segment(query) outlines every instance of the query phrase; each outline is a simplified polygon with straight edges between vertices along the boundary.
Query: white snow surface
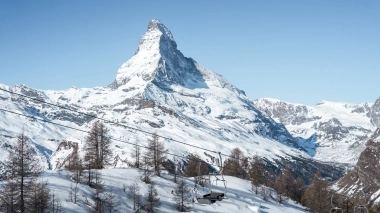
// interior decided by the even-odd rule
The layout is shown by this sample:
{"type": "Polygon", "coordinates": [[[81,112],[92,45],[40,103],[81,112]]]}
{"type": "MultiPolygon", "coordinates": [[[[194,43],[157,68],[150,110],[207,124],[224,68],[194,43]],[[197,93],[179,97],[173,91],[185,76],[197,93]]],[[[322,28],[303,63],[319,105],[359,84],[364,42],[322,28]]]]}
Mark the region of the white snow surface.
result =
{"type": "MultiPolygon", "coordinates": [[[[306,212],[304,207],[297,204],[290,200],[283,204],[279,204],[273,200],[265,201],[258,195],[253,194],[249,181],[233,177],[226,176],[227,183],[227,196],[228,198],[210,205],[203,205],[196,202],[188,204],[190,208],[189,212],[200,213],[229,213],[233,212],[246,213],[262,213],[266,212],[275,213],[297,213],[306,212]]],[[[106,193],[111,193],[115,195],[115,201],[119,201],[120,205],[117,206],[118,212],[133,213],[133,202],[127,197],[127,193],[123,191],[123,185],[127,186],[137,182],[140,188],[140,192],[143,196],[143,203],[147,192],[148,185],[140,181],[141,174],[137,169],[131,168],[118,168],[110,169],[100,170],[102,180],[103,179],[106,193]]],[[[89,208],[85,203],[86,198],[93,206],[94,202],[92,196],[95,190],[83,184],[79,184],[78,199],[77,204],[70,202],[69,191],[71,184],[75,185],[70,177],[70,172],[63,170],[51,170],[43,173],[42,178],[48,181],[48,186],[51,192],[55,193],[60,199],[64,211],[68,213],[74,213],[88,212],[89,208]]],[[[172,191],[176,189],[176,185],[172,180],[172,176],[165,174],[163,178],[157,177],[152,178],[159,195],[161,205],[158,207],[156,212],[163,213],[176,212],[172,191]]],[[[208,193],[208,189],[199,188],[194,192],[194,183],[193,179],[185,179],[190,190],[189,192],[192,198],[196,198],[208,193]]],[[[215,191],[224,192],[224,187],[213,185],[211,190],[215,191]]]]}

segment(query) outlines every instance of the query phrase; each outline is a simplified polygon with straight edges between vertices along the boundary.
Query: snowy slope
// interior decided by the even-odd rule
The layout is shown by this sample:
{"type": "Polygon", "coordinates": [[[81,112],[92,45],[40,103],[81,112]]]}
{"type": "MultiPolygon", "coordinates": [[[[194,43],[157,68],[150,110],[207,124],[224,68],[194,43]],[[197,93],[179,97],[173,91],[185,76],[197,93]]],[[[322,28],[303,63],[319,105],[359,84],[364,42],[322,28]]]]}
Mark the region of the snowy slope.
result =
{"type": "Polygon", "coordinates": [[[315,150],[314,158],[320,160],[346,163],[355,164],[360,154],[365,148],[364,144],[376,128],[371,119],[373,104],[367,103],[359,104],[339,103],[324,101],[319,102],[316,106],[307,106],[299,104],[295,104],[267,98],[254,100],[255,106],[277,121],[283,123],[292,135],[296,137],[309,138],[314,136],[315,140],[312,144],[308,144],[311,148],[315,150]]]}
{"type": "MultiPolygon", "coordinates": [[[[209,205],[203,205],[196,203],[188,204],[191,208],[190,212],[226,213],[234,212],[249,213],[262,213],[266,212],[275,213],[280,213],[284,212],[291,213],[295,213],[306,212],[302,206],[295,204],[290,200],[286,203],[282,205],[277,203],[273,200],[265,201],[259,196],[254,194],[251,190],[250,184],[248,181],[233,177],[227,177],[226,178],[228,184],[227,189],[228,199],[209,205]]],[[[143,201],[147,191],[147,184],[140,181],[140,174],[137,169],[129,168],[121,168],[117,169],[107,169],[101,171],[101,176],[104,182],[106,192],[111,193],[115,195],[115,201],[119,201],[118,212],[124,212],[126,213],[133,212],[133,205],[131,200],[127,198],[127,193],[123,192],[123,185],[130,185],[137,182],[143,195],[143,201]]],[[[69,172],[62,170],[54,170],[43,173],[43,179],[48,180],[48,186],[61,200],[64,211],[68,213],[74,212],[79,213],[83,212],[88,212],[88,207],[85,203],[86,197],[89,202],[93,204],[92,196],[94,189],[79,183],[78,200],[77,204],[70,202],[69,195],[70,184],[74,184],[69,177],[69,172]]],[[[162,213],[176,212],[172,192],[176,188],[176,184],[171,181],[172,177],[165,174],[165,178],[153,177],[152,180],[156,183],[156,188],[159,194],[161,204],[157,212],[162,213]]],[[[191,192],[191,196],[195,198],[207,193],[209,191],[198,188],[198,195],[193,191],[194,184],[193,179],[185,179],[191,192]]],[[[220,191],[225,191],[221,186],[213,186],[213,190],[220,191]]]]}

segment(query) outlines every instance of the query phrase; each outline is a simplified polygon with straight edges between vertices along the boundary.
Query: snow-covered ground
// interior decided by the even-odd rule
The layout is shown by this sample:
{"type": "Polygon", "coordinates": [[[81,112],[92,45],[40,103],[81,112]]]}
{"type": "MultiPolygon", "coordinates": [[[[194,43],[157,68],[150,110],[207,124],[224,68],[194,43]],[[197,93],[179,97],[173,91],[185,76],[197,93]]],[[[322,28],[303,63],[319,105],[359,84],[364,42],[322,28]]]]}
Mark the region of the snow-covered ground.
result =
{"type": "MultiPolygon", "coordinates": [[[[196,202],[188,205],[191,212],[230,213],[292,213],[307,212],[304,207],[297,204],[290,200],[286,203],[282,205],[272,200],[265,201],[259,196],[254,194],[251,190],[251,186],[249,181],[227,176],[225,178],[227,182],[227,196],[228,198],[210,205],[201,205],[196,202]]],[[[118,168],[114,169],[106,169],[100,171],[105,187],[105,191],[115,195],[115,200],[119,202],[117,209],[121,212],[132,213],[133,205],[131,200],[127,197],[127,193],[123,191],[123,185],[130,185],[137,182],[140,188],[140,192],[143,196],[143,201],[146,194],[148,185],[140,181],[140,172],[134,168],[118,168]]],[[[89,203],[93,203],[92,196],[94,189],[82,184],[79,185],[78,198],[77,205],[69,201],[69,193],[70,185],[74,184],[70,177],[70,172],[63,170],[51,170],[43,173],[42,178],[48,181],[48,186],[61,200],[63,209],[66,213],[75,212],[79,213],[88,211],[89,207],[85,204],[87,199],[89,203]]],[[[152,177],[159,195],[161,205],[158,207],[157,212],[176,212],[172,191],[176,189],[176,184],[172,181],[172,176],[165,174],[162,178],[156,177],[152,177]]],[[[195,198],[207,193],[207,189],[198,188],[198,196],[193,191],[194,183],[192,178],[186,180],[194,199],[195,198]]],[[[212,190],[224,192],[224,187],[219,184],[212,186],[212,190]]]]}

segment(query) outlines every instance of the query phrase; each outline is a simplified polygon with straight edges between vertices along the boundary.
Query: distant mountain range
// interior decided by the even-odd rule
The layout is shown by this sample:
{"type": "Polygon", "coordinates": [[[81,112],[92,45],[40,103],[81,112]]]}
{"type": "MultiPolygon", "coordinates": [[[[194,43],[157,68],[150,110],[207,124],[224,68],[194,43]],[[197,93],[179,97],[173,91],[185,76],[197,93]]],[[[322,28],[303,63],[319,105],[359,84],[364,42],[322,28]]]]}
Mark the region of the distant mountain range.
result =
{"type": "Polygon", "coordinates": [[[294,137],[309,138],[309,143],[301,144],[313,158],[324,161],[347,163],[354,165],[357,161],[360,154],[365,148],[365,143],[380,125],[379,118],[380,98],[374,103],[353,104],[322,101],[315,106],[307,106],[299,104],[293,104],[278,100],[262,98],[254,101],[254,106],[272,118],[277,122],[284,124],[289,131],[294,137]]]}

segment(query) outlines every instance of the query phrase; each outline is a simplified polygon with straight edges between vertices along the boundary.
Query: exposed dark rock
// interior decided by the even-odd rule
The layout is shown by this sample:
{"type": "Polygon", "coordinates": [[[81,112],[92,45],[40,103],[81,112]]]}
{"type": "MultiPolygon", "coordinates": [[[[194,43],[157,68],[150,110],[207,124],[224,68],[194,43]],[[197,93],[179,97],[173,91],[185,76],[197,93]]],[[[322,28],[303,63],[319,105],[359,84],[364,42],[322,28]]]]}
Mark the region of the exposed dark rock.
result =
{"type": "Polygon", "coordinates": [[[371,109],[370,111],[370,115],[372,124],[376,126],[378,128],[380,128],[380,98],[378,98],[374,104],[373,104],[371,109]]]}
{"type": "Polygon", "coordinates": [[[345,194],[351,198],[362,196],[364,191],[369,206],[374,206],[379,207],[380,203],[375,203],[375,200],[379,198],[380,194],[375,194],[380,188],[380,159],[379,161],[380,153],[380,142],[378,139],[380,135],[380,129],[377,129],[375,132],[367,142],[366,145],[366,149],[361,153],[357,163],[354,168],[346,175],[334,184],[334,188],[338,189],[339,192],[345,194]]]}
{"type": "Polygon", "coordinates": [[[54,120],[69,121],[75,123],[80,126],[81,126],[86,123],[88,123],[94,119],[95,114],[91,114],[94,116],[89,116],[72,112],[64,110],[60,111],[56,111],[51,113],[47,115],[50,119],[54,120]]]}

